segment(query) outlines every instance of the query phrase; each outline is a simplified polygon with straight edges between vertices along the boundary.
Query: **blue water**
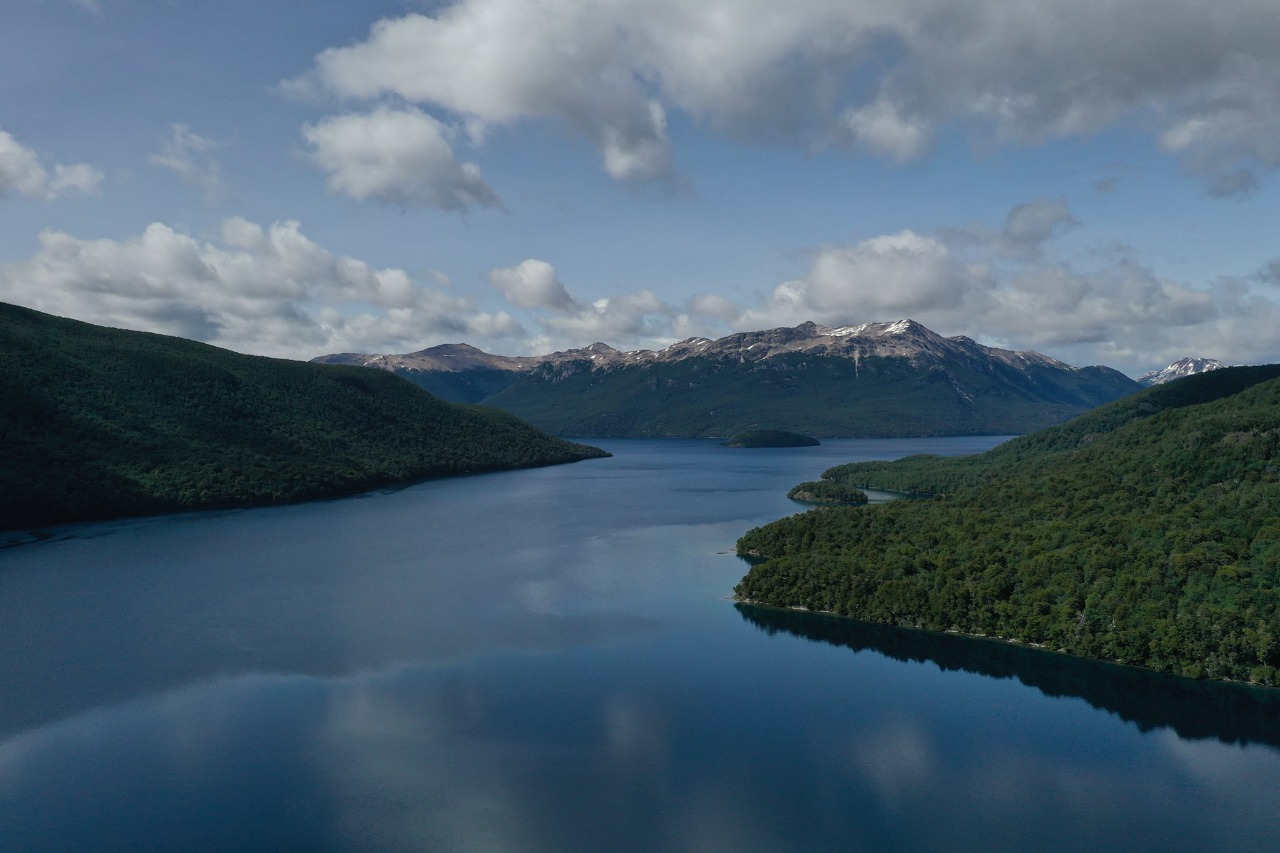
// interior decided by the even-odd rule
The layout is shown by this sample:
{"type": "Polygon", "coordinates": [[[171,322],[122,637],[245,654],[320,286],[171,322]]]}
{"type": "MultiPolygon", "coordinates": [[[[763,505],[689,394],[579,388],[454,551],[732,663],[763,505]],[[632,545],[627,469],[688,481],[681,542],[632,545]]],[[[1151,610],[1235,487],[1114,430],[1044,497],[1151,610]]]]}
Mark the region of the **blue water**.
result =
{"type": "Polygon", "coordinates": [[[25,850],[1233,850],[1275,849],[1280,830],[1280,703],[1271,693],[1199,685],[992,643],[867,627],[821,616],[734,606],[728,596],[747,567],[731,551],[746,528],[804,508],[785,499],[788,487],[840,462],[926,452],[974,452],[997,438],[829,441],[817,448],[730,450],[712,441],[600,441],[615,457],[543,469],[432,482],[357,498],[262,510],[195,514],[63,528],[47,541],[0,550],[0,849],[25,850]]]}

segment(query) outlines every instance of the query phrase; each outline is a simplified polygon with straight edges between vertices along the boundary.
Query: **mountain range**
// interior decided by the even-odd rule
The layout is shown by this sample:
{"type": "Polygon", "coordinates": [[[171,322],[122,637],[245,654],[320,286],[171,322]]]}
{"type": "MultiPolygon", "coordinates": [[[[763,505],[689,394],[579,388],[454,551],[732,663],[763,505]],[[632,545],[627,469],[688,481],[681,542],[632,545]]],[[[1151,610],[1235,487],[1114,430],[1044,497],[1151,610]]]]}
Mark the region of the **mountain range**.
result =
{"type": "Polygon", "coordinates": [[[751,429],[782,429],[820,436],[903,436],[1025,433],[1063,420],[1140,389],[1141,385],[1108,367],[1074,367],[1033,351],[1018,352],[981,345],[966,336],[944,337],[909,319],[893,322],[829,328],[809,322],[797,326],[733,334],[719,339],[689,338],[661,350],[620,351],[603,343],[534,357],[500,357],[465,344],[443,345],[404,355],[335,354],[316,358],[315,362],[375,367],[398,374],[448,400],[483,403],[501,408],[553,433],[589,437],[720,437],[751,429]]]}

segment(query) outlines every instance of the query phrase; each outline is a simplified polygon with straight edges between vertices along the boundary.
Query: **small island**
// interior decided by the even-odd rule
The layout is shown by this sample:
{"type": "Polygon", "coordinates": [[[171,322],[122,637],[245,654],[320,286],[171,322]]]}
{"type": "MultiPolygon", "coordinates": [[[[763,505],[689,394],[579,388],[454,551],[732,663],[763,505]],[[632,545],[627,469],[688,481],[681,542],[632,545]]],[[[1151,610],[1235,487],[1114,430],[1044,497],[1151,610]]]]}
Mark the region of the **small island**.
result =
{"type": "Polygon", "coordinates": [[[736,434],[723,443],[723,446],[737,448],[777,448],[819,446],[820,442],[815,437],[781,430],[754,430],[736,434]]]}

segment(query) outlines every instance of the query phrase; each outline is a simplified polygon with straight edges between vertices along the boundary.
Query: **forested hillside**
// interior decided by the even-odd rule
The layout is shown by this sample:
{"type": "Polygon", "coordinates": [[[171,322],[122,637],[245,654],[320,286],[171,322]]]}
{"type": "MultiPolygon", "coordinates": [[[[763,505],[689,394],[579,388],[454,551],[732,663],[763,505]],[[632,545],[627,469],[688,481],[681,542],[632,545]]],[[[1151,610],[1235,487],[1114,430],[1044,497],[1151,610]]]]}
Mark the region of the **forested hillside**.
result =
{"type": "Polygon", "coordinates": [[[392,374],[352,367],[325,366],[242,355],[178,338],[103,328],[0,303],[0,529],[190,508],[278,503],[343,494],[427,477],[574,461],[608,454],[546,435],[501,411],[445,403],[392,374]]]}
{"type": "Polygon", "coordinates": [[[740,600],[828,611],[867,620],[1015,639],[1087,657],[1119,661],[1192,676],[1280,683],[1280,380],[1280,366],[1222,369],[1148,390],[1059,426],[1013,440],[983,455],[954,459],[927,457],[834,467],[823,476],[839,484],[942,495],[930,500],[899,501],[866,508],[827,508],[787,518],[748,533],[738,542],[739,553],[762,558],[736,588],[740,600]]]}
{"type": "Polygon", "coordinates": [[[593,369],[590,363],[544,364],[485,401],[561,435],[608,437],[629,436],[666,437],[731,435],[764,426],[816,436],[903,436],[1023,433],[1060,421],[1138,389],[1131,379],[1096,367],[1055,375],[1056,385],[1036,377],[1036,384],[1010,369],[958,363],[923,366],[904,358],[870,357],[859,360],[817,356],[806,353],[784,353],[757,363],[730,357],[692,357],[677,361],[622,366],[607,370],[593,369]]]}

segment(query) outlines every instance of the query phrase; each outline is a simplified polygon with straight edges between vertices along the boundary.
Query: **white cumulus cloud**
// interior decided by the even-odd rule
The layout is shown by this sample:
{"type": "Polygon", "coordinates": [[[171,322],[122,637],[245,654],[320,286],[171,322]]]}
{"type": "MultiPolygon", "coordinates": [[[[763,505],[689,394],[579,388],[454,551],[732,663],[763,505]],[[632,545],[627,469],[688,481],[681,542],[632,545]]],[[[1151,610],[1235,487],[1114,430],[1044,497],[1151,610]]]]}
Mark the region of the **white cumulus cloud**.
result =
{"type": "Polygon", "coordinates": [[[493,269],[487,274],[490,282],[511,305],[522,308],[542,308],[554,310],[565,310],[574,306],[574,300],[558,278],[554,267],[547,262],[537,259],[528,259],[513,267],[493,269]]]}
{"type": "Polygon", "coordinates": [[[360,201],[372,199],[394,207],[426,207],[459,212],[474,207],[501,207],[499,196],[484,182],[478,165],[458,160],[451,144],[452,129],[417,108],[399,109],[380,107],[369,113],[351,113],[330,117],[301,130],[311,149],[311,159],[327,173],[329,189],[360,201]]]}
{"type": "Polygon", "coordinates": [[[671,341],[673,322],[679,314],[679,310],[650,290],[642,289],[631,293],[602,297],[590,302],[577,304],[572,311],[557,314],[543,319],[539,324],[554,337],[564,340],[586,343],[600,341],[623,347],[648,347],[671,341]]]}
{"type": "Polygon", "coordinates": [[[0,197],[15,191],[26,197],[47,201],[71,195],[93,195],[98,193],[103,177],[100,171],[84,163],[70,165],[54,164],[51,171],[45,166],[37,152],[21,143],[8,132],[0,130],[0,197]]]}

